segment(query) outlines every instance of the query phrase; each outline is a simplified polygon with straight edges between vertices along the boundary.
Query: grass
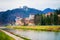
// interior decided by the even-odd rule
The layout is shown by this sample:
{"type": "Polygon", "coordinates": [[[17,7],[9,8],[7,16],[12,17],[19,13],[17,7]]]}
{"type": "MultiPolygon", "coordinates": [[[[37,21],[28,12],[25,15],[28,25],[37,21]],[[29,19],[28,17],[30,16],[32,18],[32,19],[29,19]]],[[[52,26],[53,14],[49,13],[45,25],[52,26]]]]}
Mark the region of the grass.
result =
{"type": "Polygon", "coordinates": [[[32,30],[43,31],[60,31],[60,26],[7,26],[8,28],[19,29],[28,30],[32,30]]]}
{"type": "Polygon", "coordinates": [[[14,39],[6,34],[0,30],[0,40],[14,40],[14,39]]]}

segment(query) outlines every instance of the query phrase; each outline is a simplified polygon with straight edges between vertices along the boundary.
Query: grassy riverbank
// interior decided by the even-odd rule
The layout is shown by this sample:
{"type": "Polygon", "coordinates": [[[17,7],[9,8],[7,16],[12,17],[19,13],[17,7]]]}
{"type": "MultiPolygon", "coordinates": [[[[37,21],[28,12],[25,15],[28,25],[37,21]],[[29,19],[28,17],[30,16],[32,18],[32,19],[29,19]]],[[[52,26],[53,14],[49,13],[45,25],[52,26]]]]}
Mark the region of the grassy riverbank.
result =
{"type": "Polygon", "coordinates": [[[39,30],[44,31],[60,31],[60,26],[6,26],[9,28],[18,29],[29,30],[36,30],[41,31],[39,30]]]}
{"type": "Polygon", "coordinates": [[[6,34],[0,30],[0,40],[14,40],[14,39],[6,34]]]}

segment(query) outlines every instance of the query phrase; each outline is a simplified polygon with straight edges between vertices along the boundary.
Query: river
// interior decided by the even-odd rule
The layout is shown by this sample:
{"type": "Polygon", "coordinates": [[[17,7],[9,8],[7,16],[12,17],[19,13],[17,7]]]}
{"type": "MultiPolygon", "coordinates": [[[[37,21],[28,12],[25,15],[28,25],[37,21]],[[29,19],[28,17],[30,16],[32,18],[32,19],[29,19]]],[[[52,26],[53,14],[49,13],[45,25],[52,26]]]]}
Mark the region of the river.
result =
{"type": "Polygon", "coordinates": [[[60,32],[53,32],[43,31],[39,31],[27,30],[12,30],[10,29],[9,31],[14,33],[15,34],[20,35],[20,36],[28,38],[32,40],[60,40],[60,32]]]}

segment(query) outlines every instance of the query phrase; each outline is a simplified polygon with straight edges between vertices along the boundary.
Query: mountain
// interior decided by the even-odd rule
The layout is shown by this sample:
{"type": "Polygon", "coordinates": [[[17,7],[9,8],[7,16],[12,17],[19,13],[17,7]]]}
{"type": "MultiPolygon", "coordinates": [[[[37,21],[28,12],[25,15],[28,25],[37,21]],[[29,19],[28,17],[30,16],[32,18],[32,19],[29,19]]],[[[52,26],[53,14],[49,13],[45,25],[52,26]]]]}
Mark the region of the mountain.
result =
{"type": "Polygon", "coordinates": [[[11,24],[15,22],[15,18],[19,16],[19,17],[26,18],[24,17],[29,17],[30,14],[34,14],[34,15],[39,13],[40,14],[43,12],[41,11],[33,8],[29,8],[25,6],[22,8],[18,8],[10,10],[4,11],[5,12],[0,12],[0,26],[2,24],[6,24],[11,23],[11,24]]]}
{"type": "Polygon", "coordinates": [[[5,12],[0,12],[0,25],[3,24],[9,24],[9,23],[13,24],[15,22],[15,18],[19,16],[19,17],[26,18],[24,17],[29,17],[30,14],[34,14],[33,15],[37,14],[41,14],[49,12],[53,12],[55,10],[53,10],[49,8],[48,8],[43,11],[32,8],[30,8],[25,6],[22,8],[18,8],[10,10],[4,11],[5,12]]]}
{"type": "Polygon", "coordinates": [[[43,13],[54,12],[56,10],[53,9],[47,8],[43,10],[43,13]]]}

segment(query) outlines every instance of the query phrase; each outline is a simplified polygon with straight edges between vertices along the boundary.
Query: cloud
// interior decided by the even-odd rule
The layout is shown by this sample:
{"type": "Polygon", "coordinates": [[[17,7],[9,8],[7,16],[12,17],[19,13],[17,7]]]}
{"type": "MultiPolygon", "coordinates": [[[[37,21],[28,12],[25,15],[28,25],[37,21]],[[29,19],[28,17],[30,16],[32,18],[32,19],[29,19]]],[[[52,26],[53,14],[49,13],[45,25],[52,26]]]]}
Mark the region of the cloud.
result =
{"type": "Polygon", "coordinates": [[[41,10],[41,9],[50,8],[59,8],[60,7],[59,3],[60,5],[60,0],[0,0],[0,10],[5,10],[17,8],[21,6],[26,6],[34,8],[41,10]]]}

